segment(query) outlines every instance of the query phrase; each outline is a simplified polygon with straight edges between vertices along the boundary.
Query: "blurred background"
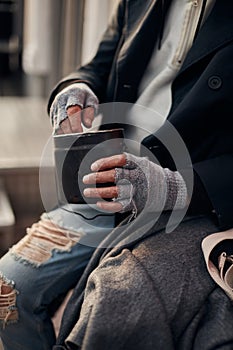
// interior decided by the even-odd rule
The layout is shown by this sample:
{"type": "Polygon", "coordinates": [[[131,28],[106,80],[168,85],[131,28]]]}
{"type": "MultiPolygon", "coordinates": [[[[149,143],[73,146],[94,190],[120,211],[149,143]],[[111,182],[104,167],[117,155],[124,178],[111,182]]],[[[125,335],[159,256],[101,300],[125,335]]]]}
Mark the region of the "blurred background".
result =
{"type": "Polygon", "coordinates": [[[76,66],[87,62],[95,52],[99,39],[107,25],[110,16],[117,0],[0,0],[0,114],[1,118],[0,137],[0,254],[2,255],[8,248],[25,234],[25,228],[29,226],[36,221],[44,210],[39,188],[39,170],[42,152],[51,134],[51,128],[46,109],[49,94],[54,85],[64,76],[74,70],[76,66]]]}

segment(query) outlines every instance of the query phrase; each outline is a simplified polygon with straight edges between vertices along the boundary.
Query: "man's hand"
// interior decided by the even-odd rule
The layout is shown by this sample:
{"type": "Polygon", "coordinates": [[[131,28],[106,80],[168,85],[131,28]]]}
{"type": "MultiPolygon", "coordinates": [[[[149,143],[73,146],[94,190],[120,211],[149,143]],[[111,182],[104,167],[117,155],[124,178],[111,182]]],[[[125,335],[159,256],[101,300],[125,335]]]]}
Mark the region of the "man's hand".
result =
{"type": "MultiPolygon", "coordinates": [[[[126,165],[126,158],[125,154],[122,154],[114,156],[101,159],[92,164],[91,169],[94,172],[83,177],[83,183],[89,185],[94,184],[115,183],[116,179],[116,168],[120,168],[126,165]]],[[[88,188],[84,190],[84,195],[87,197],[100,198],[111,199],[115,200],[119,194],[119,188],[116,186],[109,187],[93,188],[88,188]]],[[[115,201],[110,202],[104,201],[97,202],[97,206],[104,210],[115,212],[119,212],[123,209],[123,205],[119,202],[115,201]]]]}
{"type": "Polygon", "coordinates": [[[83,194],[87,197],[111,199],[113,201],[98,201],[97,206],[105,210],[113,212],[126,212],[134,209],[136,212],[140,212],[145,208],[150,211],[159,212],[163,210],[182,209],[187,205],[187,190],[186,185],[181,175],[176,171],[165,169],[143,157],[137,157],[131,154],[125,153],[123,154],[101,159],[92,164],[91,169],[94,172],[83,177],[84,184],[88,185],[110,183],[114,183],[116,186],[97,188],[86,188],[83,194]]]}
{"type": "Polygon", "coordinates": [[[70,133],[83,132],[83,125],[88,128],[92,127],[91,126],[98,108],[98,99],[89,86],[83,83],[74,83],[64,89],[57,95],[52,104],[50,111],[50,118],[54,129],[54,133],[59,134],[66,134],[70,133]]]}

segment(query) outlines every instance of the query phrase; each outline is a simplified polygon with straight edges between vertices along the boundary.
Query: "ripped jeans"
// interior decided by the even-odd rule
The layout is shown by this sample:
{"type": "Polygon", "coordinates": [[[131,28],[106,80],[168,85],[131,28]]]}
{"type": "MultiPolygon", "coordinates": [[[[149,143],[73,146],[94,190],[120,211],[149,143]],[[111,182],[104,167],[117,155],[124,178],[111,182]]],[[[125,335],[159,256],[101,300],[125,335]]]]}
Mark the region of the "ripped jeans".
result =
{"type": "Polygon", "coordinates": [[[96,216],[99,212],[85,205],[73,205],[71,211],[70,208],[64,207],[55,209],[49,213],[45,213],[41,216],[40,221],[27,230],[27,234],[2,257],[0,261],[0,334],[5,350],[50,350],[55,343],[55,333],[51,317],[51,306],[71,289],[77,282],[89,260],[95,248],[114,226],[114,215],[108,215],[96,216]],[[76,214],[76,212],[87,217],[85,218],[76,214]]]}

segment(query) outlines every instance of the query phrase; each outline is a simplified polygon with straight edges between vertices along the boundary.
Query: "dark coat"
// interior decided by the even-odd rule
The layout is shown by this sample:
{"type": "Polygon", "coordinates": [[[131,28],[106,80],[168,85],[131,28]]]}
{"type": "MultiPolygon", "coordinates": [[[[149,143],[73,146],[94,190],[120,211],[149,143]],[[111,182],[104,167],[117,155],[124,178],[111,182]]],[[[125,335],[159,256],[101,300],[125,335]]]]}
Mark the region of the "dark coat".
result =
{"type": "MultiPolygon", "coordinates": [[[[194,170],[204,187],[215,213],[221,228],[230,228],[233,224],[233,131],[232,124],[233,94],[233,2],[226,0],[217,1],[211,13],[197,35],[194,43],[188,54],[172,87],[173,100],[168,120],[176,129],[185,143],[190,154],[194,170]]],[[[128,0],[121,0],[118,9],[110,25],[105,33],[96,55],[90,63],[82,67],[60,82],[51,95],[49,106],[57,92],[65,85],[77,80],[87,82],[98,96],[101,102],[115,101],[126,102],[135,102],[137,98],[137,91],[143,73],[151,55],[159,30],[158,2],[151,0],[136,1],[128,0]]],[[[156,133],[157,137],[149,136],[142,143],[155,154],[163,166],[174,168],[171,160],[165,149],[157,139],[168,137],[166,124],[156,133]]],[[[193,198],[198,198],[198,192],[194,184],[193,198]]]]}
{"type": "MultiPolygon", "coordinates": [[[[111,243],[118,240],[119,246],[112,249],[97,249],[74,292],[65,312],[61,329],[55,349],[67,349],[63,343],[68,337],[72,343],[71,349],[167,349],[218,349],[233,350],[232,325],[232,302],[212,281],[205,267],[200,245],[203,237],[219,229],[208,219],[198,217],[188,222],[184,220],[174,232],[166,235],[159,226],[147,231],[148,218],[145,216],[143,226],[146,237],[139,237],[138,242],[130,240],[132,235],[143,235],[142,228],[138,229],[134,221],[129,229],[119,233],[117,228],[107,238],[111,243]]],[[[181,135],[190,153],[194,168],[203,183],[214,208],[221,227],[230,227],[233,223],[233,132],[232,125],[233,95],[233,2],[226,0],[217,1],[212,12],[196,37],[195,41],[172,87],[173,99],[168,119],[181,135]]],[[[58,91],[67,84],[76,81],[84,81],[90,85],[102,102],[114,101],[135,102],[137,98],[137,90],[144,70],[154,47],[156,26],[159,34],[158,8],[155,0],[126,0],[119,2],[118,10],[105,34],[94,59],[87,65],[82,67],[58,84],[52,93],[49,106],[58,91]]],[[[156,134],[142,141],[159,159],[163,166],[173,167],[170,157],[158,139],[168,137],[166,123],[156,134]]]]}

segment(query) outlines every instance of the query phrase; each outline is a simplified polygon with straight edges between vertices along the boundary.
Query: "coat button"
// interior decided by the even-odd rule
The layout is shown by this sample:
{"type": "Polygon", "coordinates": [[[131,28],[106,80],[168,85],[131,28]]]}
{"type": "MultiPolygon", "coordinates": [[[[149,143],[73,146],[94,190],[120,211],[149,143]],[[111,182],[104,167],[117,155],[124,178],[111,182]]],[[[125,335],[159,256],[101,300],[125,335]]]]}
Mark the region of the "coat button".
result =
{"type": "Polygon", "coordinates": [[[130,90],[132,87],[130,84],[123,84],[123,88],[126,89],[130,90]]]}
{"type": "Polygon", "coordinates": [[[222,79],[218,76],[211,76],[208,80],[208,85],[211,89],[216,90],[220,88],[222,84],[222,79]]]}

